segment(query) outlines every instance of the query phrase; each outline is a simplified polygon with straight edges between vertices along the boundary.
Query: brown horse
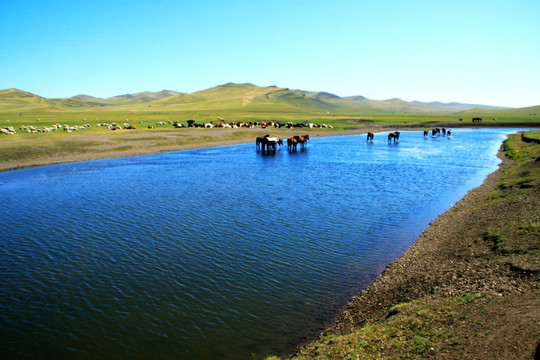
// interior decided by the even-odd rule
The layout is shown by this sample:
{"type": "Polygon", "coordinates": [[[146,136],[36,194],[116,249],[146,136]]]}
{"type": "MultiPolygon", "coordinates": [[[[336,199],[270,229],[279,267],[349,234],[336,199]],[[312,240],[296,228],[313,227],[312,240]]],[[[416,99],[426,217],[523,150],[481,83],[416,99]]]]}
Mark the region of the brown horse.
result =
{"type": "Polygon", "coordinates": [[[297,146],[298,142],[296,138],[295,137],[287,139],[288,150],[291,151],[296,151],[297,146]]]}
{"type": "Polygon", "coordinates": [[[294,136],[294,137],[301,146],[302,150],[305,146],[305,145],[309,139],[309,135],[304,135],[302,136],[294,136]]]}
{"type": "Polygon", "coordinates": [[[429,130],[424,130],[423,135],[425,139],[428,135],[429,133],[429,130]]]}
{"type": "Polygon", "coordinates": [[[368,131],[367,136],[366,142],[373,142],[374,134],[373,132],[369,132],[368,131]]]}
{"type": "Polygon", "coordinates": [[[393,139],[394,144],[398,143],[399,141],[400,132],[397,132],[397,131],[393,133],[389,133],[388,138],[388,143],[390,144],[393,139]]]}

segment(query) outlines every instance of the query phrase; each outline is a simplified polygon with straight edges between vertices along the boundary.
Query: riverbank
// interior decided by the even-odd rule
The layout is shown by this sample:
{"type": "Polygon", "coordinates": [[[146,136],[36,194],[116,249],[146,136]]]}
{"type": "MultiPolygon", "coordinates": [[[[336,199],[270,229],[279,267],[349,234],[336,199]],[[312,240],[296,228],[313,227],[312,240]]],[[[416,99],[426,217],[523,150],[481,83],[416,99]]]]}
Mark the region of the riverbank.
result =
{"type": "MultiPolygon", "coordinates": [[[[155,154],[205,147],[213,147],[255,142],[256,137],[270,134],[284,139],[297,135],[309,134],[311,138],[327,136],[357,135],[369,132],[378,132],[398,130],[421,130],[428,127],[422,124],[414,125],[389,125],[368,123],[370,124],[357,124],[346,130],[337,130],[326,128],[275,128],[267,129],[257,128],[253,129],[193,128],[173,129],[157,128],[153,129],[123,130],[111,131],[104,129],[92,131],[86,130],[70,133],[59,132],[52,134],[22,134],[17,137],[2,136],[0,143],[0,171],[5,171],[31,167],[81,161],[155,154]]],[[[434,123],[429,126],[448,127],[481,127],[468,124],[456,124],[434,123]]],[[[501,123],[496,126],[506,125],[501,123]]]]}
{"type": "Polygon", "coordinates": [[[271,134],[282,138],[286,138],[302,134],[308,134],[312,137],[350,135],[361,134],[370,131],[384,131],[385,127],[375,126],[366,127],[362,126],[350,130],[342,131],[336,131],[329,129],[311,129],[307,128],[279,129],[247,129],[197,128],[166,130],[162,129],[154,129],[146,131],[134,132],[126,130],[108,131],[99,134],[85,133],[84,131],[68,134],[61,133],[52,135],[42,134],[33,137],[14,139],[4,136],[0,145],[0,171],[5,171],[31,167],[81,161],[155,154],[206,147],[213,147],[254,142],[256,137],[271,134]]]}
{"type": "Polygon", "coordinates": [[[534,137],[516,135],[504,142],[500,169],[490,175],[481,186],[472,190],[452,208],[434,220],[407,252],[387,267],[374,283],[354,298],[332,327],[325,331],[317,341],[300,349],[293,359],[371,359],[420,358],[449,359],[531,359],[540,357],[540,286],[540,191],[540,135],[537,131],[534,137]]]}

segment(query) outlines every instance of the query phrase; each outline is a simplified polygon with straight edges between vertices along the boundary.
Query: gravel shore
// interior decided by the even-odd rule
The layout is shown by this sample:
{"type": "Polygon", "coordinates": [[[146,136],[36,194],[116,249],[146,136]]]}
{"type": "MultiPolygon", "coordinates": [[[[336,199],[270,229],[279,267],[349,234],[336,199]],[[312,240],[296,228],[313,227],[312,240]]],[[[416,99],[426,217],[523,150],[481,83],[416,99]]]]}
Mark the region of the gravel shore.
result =
{"type": "MultiPolygon", "coordinates": [[[[540,294],[539,290],[540,268],[536,248],[528,252],[536,252],[535,256],[522,255],[527,252],[496,248],[489,235],[515,224],[530,224],[537,229],[540,218],[539,192],[533,190],[524,195],[519,188],[507,190],[512,192],[509,200],[484,206],[485,202],[512,161],[499,153],[502,162],[498,170],[488,176],[482,185],[468,192],[465,197],[431,223],[407,252],[388,266],[385,270],[371,285],[352,300],[333,326],[321,334],[321,339],[329,336],[350,334],[368,325],[380,324],[392,315],[392,307],[398,304],[424,299],[453,299],[474,295],[478,297],[476,310],[467,315],[475,321],[464,321],[453,329],[445,329],[457,340],[450,346],[436,350],[430,354],[423,353],[421,358],[456,359],[536,359],[540,354],[537,349],[540,344],[540,294]]],[[[330,358],[322,356],[311,356],[314,348],[312,344],[297,352],[298,358],[330,358]]],[[[380,348],[380,357],[375,356],[370,358],[399,358],[404,355],[380,348]]],[[[529,241],[537,245],[538,237],[529,241]]],[[[540,162],[536,161],[534,166],[540,166],[540,162]]]]}

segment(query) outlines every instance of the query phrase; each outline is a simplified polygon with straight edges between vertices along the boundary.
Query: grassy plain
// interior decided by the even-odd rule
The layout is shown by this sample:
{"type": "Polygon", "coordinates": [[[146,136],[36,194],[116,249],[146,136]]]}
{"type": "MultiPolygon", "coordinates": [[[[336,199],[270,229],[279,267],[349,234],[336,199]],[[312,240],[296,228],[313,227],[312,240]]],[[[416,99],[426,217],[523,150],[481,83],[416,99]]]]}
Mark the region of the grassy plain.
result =
{"type": "Polygon", "coordinates": [[[15,91],[0,96],[0,127],[5,128],[11,126],[16,131],[15,135],[0,135],[0,171],[24,167],[64,162],[165,152],[204,146],[214,146],[255,141],[255,137],[268,133],[285,138],[302,133],[308,133],[311,137],[359,133],[397,128],[428,128],[434,126],[458,127],[463,126],[485,127],[490,126],[534,126],[540,122],[530,109],[468,111],[448,114],[405,114],[383,113],[375,109],[371,113],[363,113],[346,106],[323,105],[310,98],[300,97],[288,90],[276,90],[266,97],[263,93],[267,88],[249,87],[247,93],[245,88],[224,87],[211,89],[201,93],[173,96],[148,103],[135,102],[112,105],[92,105],[74,100],[41,98],[31,94],[15,91]],[[333,128],[263,129],[259,127],[253,129],[201,128],[173,128],[171,122],[179,122],[185,125],[189,118],[200,124],[208,122],[218,123],[218,117],[227,122],[260,122],[264,121],[325,124],[333,128]],[[51,128],[55,124],[72,127],[78,126],[79,130],[70,133],[60,130],[49,133],[30,132],[20,129],[24,126],[32,126],[37,129],[51,128]],[[111,131],[103,123],[133,124],[137,129],[111,131]],[[472,124],[471,118],[481,115],[486,118],[481,124],[472,124]]]}

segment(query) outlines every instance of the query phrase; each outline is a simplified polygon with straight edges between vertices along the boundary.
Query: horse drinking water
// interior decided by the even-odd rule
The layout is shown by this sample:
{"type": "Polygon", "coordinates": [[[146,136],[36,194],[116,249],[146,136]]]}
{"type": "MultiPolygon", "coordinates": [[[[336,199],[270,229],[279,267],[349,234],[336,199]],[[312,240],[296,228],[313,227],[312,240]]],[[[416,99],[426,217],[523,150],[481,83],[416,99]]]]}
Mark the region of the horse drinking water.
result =
{"type": "Polygon", "coordinates": [[[399,132],[395,131],[397,132],[391,133],[388,136],[388,143],[390,144],[393,138],[394,145],[395,144],[399,142],[399,140],[400,132],[399,132]]]}
{"type": "Polygon", "coordinates": [[[373,142],[374,134],[373,132],[369,132],[368,131],[367,136],[366,142],[373,142]]]}

